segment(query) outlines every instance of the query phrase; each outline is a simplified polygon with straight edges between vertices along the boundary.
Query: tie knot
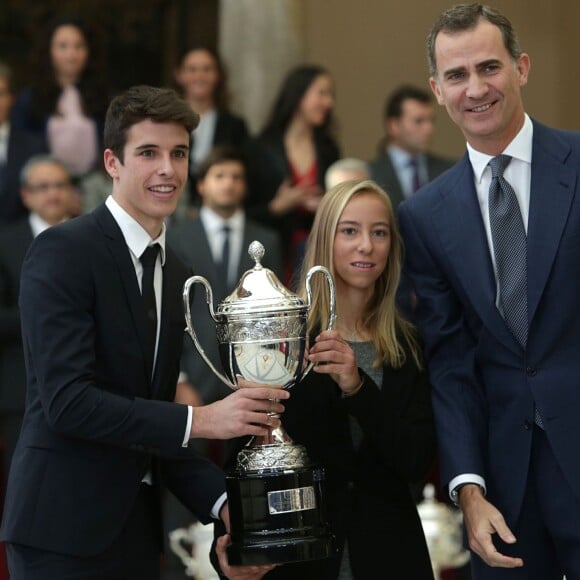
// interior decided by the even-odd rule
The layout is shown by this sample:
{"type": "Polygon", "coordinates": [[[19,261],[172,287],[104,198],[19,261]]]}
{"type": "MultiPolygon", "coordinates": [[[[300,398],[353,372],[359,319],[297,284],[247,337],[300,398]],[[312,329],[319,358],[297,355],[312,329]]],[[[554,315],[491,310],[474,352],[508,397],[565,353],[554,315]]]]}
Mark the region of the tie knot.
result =
{"type": "Polygon", "coordinates": [[[505,155],[500,155],[493,158],[489,161],[489,165],[491,169],[492,173],[492,179],[503,177],[503,174],[506,168],[509,164],[512,158],[511,156],[505,155]]]}
{"type": "Polygon", "coordinates": [[[160,247],[157,243],[147,247],[140,257],[140,260],[144,268],[145,267],[151,267],[155,264],[159,251],[160,247]]]}

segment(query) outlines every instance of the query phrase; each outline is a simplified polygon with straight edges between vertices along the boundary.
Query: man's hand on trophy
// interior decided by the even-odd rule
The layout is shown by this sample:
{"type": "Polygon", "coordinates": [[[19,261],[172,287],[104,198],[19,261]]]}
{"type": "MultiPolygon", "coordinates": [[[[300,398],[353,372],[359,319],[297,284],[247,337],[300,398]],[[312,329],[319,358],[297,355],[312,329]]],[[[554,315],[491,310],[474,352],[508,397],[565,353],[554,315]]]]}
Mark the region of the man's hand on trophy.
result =
{"type": "Polygon", "coordinates": [[[284,412],[284,407],[279,400],[289,399],[289,392],[279,387],[267,386],[255,383],[239,378],[237,390],[223,399],[209,405],[194,408],[190,434],[190,438],[228,439],[241,436],[250,435],[266,437],[271,430],[280,426],[280,420],[276,415],[284,412]]]}
{"type": "Polygon", "coordinates": [[[227,534],[217,538],[215,547],[222,575],[231,580],[259,580],[267,573],[277,566],[275,565],[257,565],[235,566],[230,566],[228,563],[226,549],[230,542],[230,536],[227,534]]]}
{"type": "Polygon", "coordinates": [[[316,338],[314,345],[310,348],[308,359],[312,362],[317,363],[313,368],[314,372],[322,374],[329,374],[342,391],[344,396],[353,396],[362,386],[363,382],[359,373],[355,354],[347,342],[343,339],[338,331],[322,331],[316,338]]]}

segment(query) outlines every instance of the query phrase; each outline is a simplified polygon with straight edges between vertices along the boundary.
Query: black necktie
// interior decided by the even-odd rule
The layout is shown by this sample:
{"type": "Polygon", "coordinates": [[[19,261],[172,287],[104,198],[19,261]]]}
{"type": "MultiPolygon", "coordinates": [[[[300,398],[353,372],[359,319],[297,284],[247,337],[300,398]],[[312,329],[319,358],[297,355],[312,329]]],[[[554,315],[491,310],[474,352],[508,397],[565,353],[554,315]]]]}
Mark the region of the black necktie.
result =
{"type": "Polygon", "coordinates": [[[229,269],[230,253],[230,227],[226,225],[222,228],[223,236],[223,242],[221,255],[221,259],[219,265],[218,271],[220,279],[224,284],[224,288],[229,289],[228,278],[229,269]]]}
{"type": "Polygon", "coordinates": [[[155,292],[154,285],[154,275],[156,262],[160,247],[158,243],[148,247],[139,258],[143,267],[142,284],[142,296],[146,312],[148,329],[148,350],[151,356],[150,359],[153,365],[154,358],[157,332],[157,313],[155,292]]]}

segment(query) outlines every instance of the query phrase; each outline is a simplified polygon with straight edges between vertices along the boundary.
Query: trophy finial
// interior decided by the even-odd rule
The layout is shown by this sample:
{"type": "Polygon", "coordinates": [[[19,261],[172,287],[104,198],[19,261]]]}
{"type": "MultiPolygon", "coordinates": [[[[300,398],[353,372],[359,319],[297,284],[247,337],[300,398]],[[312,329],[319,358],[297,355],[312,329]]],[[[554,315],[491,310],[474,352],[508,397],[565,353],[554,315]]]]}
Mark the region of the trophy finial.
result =
{"type": "Polygon", "coordinates": [[[264,246],[258,241],[253,241],[249,246],[248,253],[252,259],[256,262],[255,269],[262,269],[261,260],[265,253],[264,246]]]}

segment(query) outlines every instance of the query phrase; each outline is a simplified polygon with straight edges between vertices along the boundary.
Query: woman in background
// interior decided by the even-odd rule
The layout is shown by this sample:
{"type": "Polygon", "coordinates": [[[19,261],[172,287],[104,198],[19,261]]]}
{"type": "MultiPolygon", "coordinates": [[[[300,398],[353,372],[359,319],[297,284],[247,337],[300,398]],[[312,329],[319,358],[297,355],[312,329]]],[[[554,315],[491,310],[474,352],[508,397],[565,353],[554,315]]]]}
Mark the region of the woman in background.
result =
{"type": "Polygon", "coordinates": [[[324,176],[328,167],[340,157],[339,148],[333,134],[334,82],[326,69],[315,65],[295,67],[286,77],[276,99],[267,124],[259,136],[251,143],[248,157],[252,165],[250,173],[250,191],[247,202],[248,213],[260,221],[280,231],[285,251],[285,282],[290,286],[302,260],[305,241],[312,224],[313,216],[324,192],[324,176]]]}
{"type": "Polygon", "coordinates": [[[32,55],[34,73],[31,85],[20,93],[13,109],[12,123],[16,126],[44,135],[51,153],[64,164],[76,182],[96,168],[100,160],[99,151],[105,113],[111,96],[106,73],[104,56],[101,47],[96,47],[96,38],[84,22],[71,18],[58,18],[50,23],[44,33],[39,38],[39,45],[32,55]]]}

